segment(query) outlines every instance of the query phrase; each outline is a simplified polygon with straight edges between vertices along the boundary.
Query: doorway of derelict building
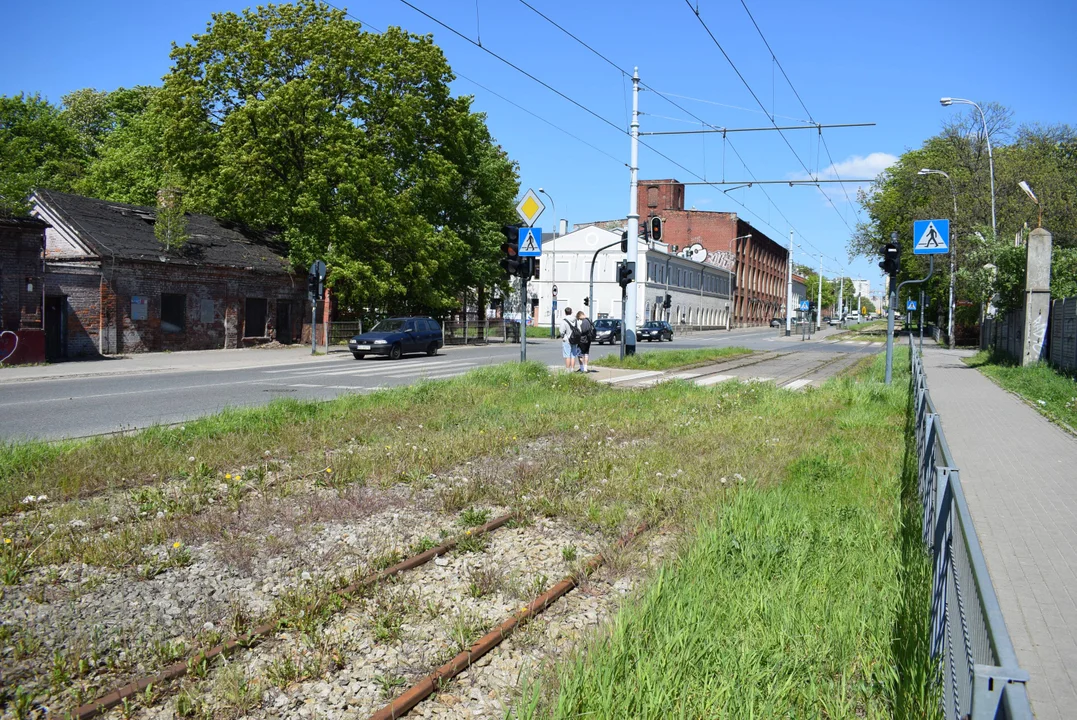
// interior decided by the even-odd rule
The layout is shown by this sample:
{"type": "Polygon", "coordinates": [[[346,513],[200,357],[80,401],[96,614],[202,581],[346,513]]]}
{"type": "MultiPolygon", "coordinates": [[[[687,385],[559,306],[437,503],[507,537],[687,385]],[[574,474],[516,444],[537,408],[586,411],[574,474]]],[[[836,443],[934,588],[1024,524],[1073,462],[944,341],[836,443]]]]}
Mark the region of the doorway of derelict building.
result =
{"type": "Polygon", "coordinates": [[[44,311],[46,358],[50,363],[63,359],[66,355],[66,339],[65,335],[66,323],[67,300],[66,296],[46,296],[44,311]]]}
{"type": "Polygon", "coordinates": [[[290,300],[277,300],[276,307],[276,337],[277,341],[283,344],[292,344],[294,341],[294,334],[292,304],[290,300]]]}

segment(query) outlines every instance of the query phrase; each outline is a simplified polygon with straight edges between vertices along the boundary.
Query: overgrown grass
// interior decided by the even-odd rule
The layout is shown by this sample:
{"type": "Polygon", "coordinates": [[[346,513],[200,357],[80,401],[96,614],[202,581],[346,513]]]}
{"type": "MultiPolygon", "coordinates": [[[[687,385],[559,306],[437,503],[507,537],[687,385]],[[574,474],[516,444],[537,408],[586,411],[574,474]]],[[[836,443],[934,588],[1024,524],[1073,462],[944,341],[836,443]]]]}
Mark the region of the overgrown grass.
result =
{"type": "Polygon", "coordinates": [[[1043,361],[1023,368],[1007,355],[986,350],[964,360],[967,364],[979,370],[1003,388],[1020,396],[1029,404],[1051,420],[1064,425],[1072,432],[1077,432],[1077,379],[1059,372],[1043,361]]]}
{"type": "MultiPolygon", "coordinates": [[[[904,553],[908,515],[902,511],[904,431],[908,392],[900,348],[893,387],[881,385],[881,361],[869,371],[875,382],[834,381],[821,391],[832,415],[824,422],[814,422],[811,447],[786,465],[780,482],[739,484],[717,477],[720,497],[706,509],[694,535],[675,564],[665,567],[645,590],[618,615],[610,631],[564,665],[544,686],[533,687],[516,709],[519,717],[600,718],[714,717],[719,718],[854,717],[891,718],[900,705],[903,716],[929,717],[933,708],[923,643],[908,642],[909,636],[927,637],[921,612],[929,595],[922,548],[913,546],[908,558],[904,553]],[[921,692],[900,689],[903,683],[919,681],[921,692]]],[[[767,403],[780,416],[790,409],[767,403]]]]}
{"type": "Polygon", "coordinates": [[[609,355],[593,362],[593,365],[627,369],[656,370],[696,366],[753,353],[749,349],[741,347],[689,349],[638,352],[633,355],[626,355],[623,359],[615,355],[609,355]]]}

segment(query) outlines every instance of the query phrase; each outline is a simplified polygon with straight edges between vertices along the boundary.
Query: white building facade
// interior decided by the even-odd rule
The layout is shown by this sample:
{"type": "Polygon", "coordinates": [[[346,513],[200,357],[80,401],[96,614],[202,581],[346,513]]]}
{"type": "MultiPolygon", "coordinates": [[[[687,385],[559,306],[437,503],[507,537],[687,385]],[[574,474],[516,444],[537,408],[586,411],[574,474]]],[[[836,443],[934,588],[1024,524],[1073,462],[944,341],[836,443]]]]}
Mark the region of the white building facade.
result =
{"type": "MultiPolygon", "coordinates": [[[[617,264],[625,258],[620,249],[620,233],[591,226],[552,239],[544,237],[539,277],[528,284],[534,324],[543,327],[562,318],[566,307],[571,307],[574,314],[581,310],[594,319],[603,317],[620,318],[622,310],[622,289],[617,282],[617,264]],[[555,315],[553,289],[556,285],[557,290],[555,315]],[[593,266],[593,292],[590,286],[593,266]]],[[[707,327],[729,327],[733,272],[710,262],[700,262],[670,253],[668,245],[637,240],[639,244],[636,274],[637,310],[636,326],[648,320],[666,320],[675,326],[682,324],[707,327]],[[667,294],[670,300],[670,308],[663,308],[667,294]]]]}

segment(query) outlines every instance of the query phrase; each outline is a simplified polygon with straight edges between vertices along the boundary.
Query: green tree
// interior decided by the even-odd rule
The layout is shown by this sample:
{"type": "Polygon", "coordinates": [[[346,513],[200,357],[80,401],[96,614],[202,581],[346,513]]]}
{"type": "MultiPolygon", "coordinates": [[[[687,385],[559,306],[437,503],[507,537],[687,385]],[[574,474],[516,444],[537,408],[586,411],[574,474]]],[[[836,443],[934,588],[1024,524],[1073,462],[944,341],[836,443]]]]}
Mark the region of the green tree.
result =
{"type": "Polygon", "coordinates": [[[182,177],[192,207],[260,227],[281,228],[296,267],[303,268],[316,258],[326,257],[331,269],[330,283],[347,305],[441,312],[457,304],[456,295],[468,285],[491,283],[496,276],[496,226],[510,220],[518,183],[515,167],[492,142],[482,117],[470,112],[470,98],[450,96],[451,70],[431,38],[411,35],[395,28],[379,35],[363,32],[340,11],[306,0],[293,4],[264,6],[241,13],[215,14],[206,32],[172,51],[173,66],[153,107],[161,116],[162,159],[182,177]]]}
{"type": "Polygon", "coordinates": [[[184,208],[182,190],[174,185],[170,185],[161,189],[157,194],[157,209],[154,230],[155,235],[158,240],[167,251],[174,251],[180,249],[188,239],[186,218],[184,208]]]}
{"type": "Polygon", "coordinates": [[[0,214],[16,214],[28,211],[26,200],[35,187],[44,187],[60,191],[71,191],[83,171],[85,163],[85,155],[77,132],[65,119],[60,109],[35,95],[21,94],[13,97],[0,96],[0,214]]]}

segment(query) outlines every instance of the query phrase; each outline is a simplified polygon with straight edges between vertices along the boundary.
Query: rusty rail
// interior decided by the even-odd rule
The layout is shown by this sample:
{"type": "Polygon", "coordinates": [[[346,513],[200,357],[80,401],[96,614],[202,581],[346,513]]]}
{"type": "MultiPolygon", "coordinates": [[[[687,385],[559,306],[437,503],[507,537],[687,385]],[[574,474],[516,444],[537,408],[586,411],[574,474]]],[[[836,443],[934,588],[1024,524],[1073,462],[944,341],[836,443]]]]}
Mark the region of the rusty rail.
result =
{"type": "MultiPolygon", "coordinates": [[[[180,678],[187,674],[191,668],[203,662],[208,662],[219,656],[228,656],[238,648],[249,648],[274,631],[278,626],[275,621],[257,627],[243,636],[233,639],[167,667],[156,675],[141,678],[77,708],[71,715],[72,720],[89,720],[120,704],[125,700],[143,691],[150,685],[161,685],[180,678]]],[[[453,538],[436,547],[406,559],[395,565],[362,578],[335,592],[335,596],[346,597],[395,575],[422,565],[452,549],[457,543],[457,539],[453,538]]],[[[480,535],[496,530],[514,518],[516,514],[510,513],[494,519],[473,531],[473,535],[480,535]]]]}
{"type": "MultiPolygon", "coordinates": [[[[564,578],[521,610],[512,614],[498,626],[481,638],[467,650],[462,652],[411,687],[385,706],[370,716],[369,720],[394,720],[406,714],[438,688],[440,684],[454,677],[465,670],[511,635],[514,630],[524,621],[543,612],[551,605],[578,585],[580,576],[587,576],[605,562],[604,554],[599,553],[588,560],[581,572],[564,578]]],[[[620,550],[648,528],[644,522],[634,530],[621,537],[612,547],[620,550]]]]}

